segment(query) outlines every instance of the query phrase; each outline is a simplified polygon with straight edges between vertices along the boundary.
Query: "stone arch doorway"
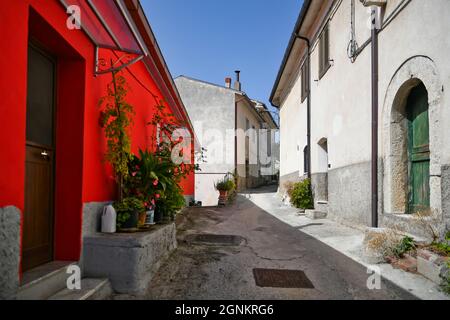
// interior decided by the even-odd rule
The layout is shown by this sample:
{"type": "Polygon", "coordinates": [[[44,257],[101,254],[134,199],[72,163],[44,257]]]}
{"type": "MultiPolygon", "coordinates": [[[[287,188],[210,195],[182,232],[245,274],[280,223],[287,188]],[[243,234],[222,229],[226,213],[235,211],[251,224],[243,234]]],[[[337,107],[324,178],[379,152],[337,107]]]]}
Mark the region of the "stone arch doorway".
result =
{"type": "Polygon", "coordinates": [[[388,225],[393,223],[401,229],[415,233],[421,233],[418,226],[413,226],[413,215],[409,214],[421,211],[427,211],[436,218],[442,215],[441,188],[441,135],[440,131],[442,87],[435,64],[431,59],[421,56],[417,56],[409,59],[401,65],[392,78],[386,93],[382,115],[383,181],[381,190],[383,198],[382,205],[383,223],[388,225]]]}

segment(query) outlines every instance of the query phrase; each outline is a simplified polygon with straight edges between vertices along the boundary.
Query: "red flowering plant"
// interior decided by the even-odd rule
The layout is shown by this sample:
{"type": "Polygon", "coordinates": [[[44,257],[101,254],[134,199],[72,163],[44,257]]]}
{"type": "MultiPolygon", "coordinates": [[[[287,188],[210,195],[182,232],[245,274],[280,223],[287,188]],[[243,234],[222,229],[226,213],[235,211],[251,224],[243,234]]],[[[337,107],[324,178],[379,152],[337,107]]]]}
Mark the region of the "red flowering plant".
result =
{"type": "Polygon", "coordinates": [[[165,112],[165,108],[162,104],[157,107],[157,111],[149,124],[155,128],[155,134],[157,141],[154,151],[140,150],[138,155],[133,155],[130,160],[128,169],[130,173],[125,182],[125,190],[126,194],[140,198],[144,203],[147,210],[155,209],[155,220],[165,220],[173,218],[177,211],[185,206],[185,202],[182,189],[180,183],[197,168],[191,161],[190,146],[185,143],[189,143],[189,135],[187,138],[180,132],[186,132],[181,123],[172,114],[165,112]],[[190,147],[185,153],[186,146],[190,147]]]}
{"type": "Polygon", "coordinates": [[[155,154],[162,168],[162,173],[159,179],[159,196],[156,201],[156,209],[155,216],[163,217],[163,219],[172,219],[178,210],[185,206],[185,201],[180,183],[189,175],[196,170],[198,170],[198,166],[192,163],[193,157],[190,142],[191,141],[190,132],[186,129],[186,125],[172,114],[166,111],[166,107],[161,102],[157,108],[157,111],[149,124],[155,129],[157,140],[155,154]]]}
{"type": "Polygon", "coordinates": [[[160,196],[158,192],[160,171],[162,169],[159,164],[157,157],[148,151],[144,150],[139,150],[139,156],[133,155],[128,163],[128,169],[130,173],[125,182],[125,194],[136,197],[142,200],[146,210],[153,210],[156,204],[156,199],[160,196]]]}

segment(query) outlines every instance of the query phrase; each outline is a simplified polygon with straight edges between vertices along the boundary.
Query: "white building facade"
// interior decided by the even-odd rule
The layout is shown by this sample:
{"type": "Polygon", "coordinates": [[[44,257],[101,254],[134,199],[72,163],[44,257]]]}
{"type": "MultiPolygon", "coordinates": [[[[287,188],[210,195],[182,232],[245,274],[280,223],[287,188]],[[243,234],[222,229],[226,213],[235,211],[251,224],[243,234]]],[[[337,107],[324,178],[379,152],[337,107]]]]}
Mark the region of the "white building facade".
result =
{"type": "Polygon", "coordinates": [[[277,173],[275,164],[279,158],[275,144],[275,133],[278,127],[268,109],[263,103],[250,99],[240,88],[240,82],[236,81],[235,88],[231,88],[231,79],[227,77],[227,83],[222,86],[183,76],[175,78],[176,85],[194,127],[195,134],[199,145],[196,150],[203,149],[203,157],[196,160],[200,169],[195,174],[195,200],[201,202],[203,206],[214,206],[218,204],[219,193],[215,188],[215,184],[226,176],[232,174],[236,177],[238,191],[254,188],[272,182],[277,173]]]}
{"type": "MultiPolygon", "coordinates": [[[[371,161],[372,157],[371,126],[372,122],[371,9],[358,0],[305,0],[293,34],[310,39],[310,67],[311,79],[308,79],[308,47],[306,41],[293,35],[289,44],[271,95],[271,102],[280,109],[280,190],[283,191],[286,182],[303,180],[310,173],[316,206],[321,206],[332,219],[355,225],[371,226],[371,161]],[[310,101],[310,154],[307,148],[308,140],[308,92],[310,101]],[[310,155],[311,169],[307,164],[310,155]]],[[[436,233],[441,234],[450,227],[450,144],[445,142],[450,135],[450,103],[447,92],[450,88],[450,37],[446,34],[450,27],[450,0],[389,0],[376,2],[383,3],[378,12],[378,81],[378,216],[381,226],[391,226],[417,235],[429,236],[430,225],[436,233]]]]}

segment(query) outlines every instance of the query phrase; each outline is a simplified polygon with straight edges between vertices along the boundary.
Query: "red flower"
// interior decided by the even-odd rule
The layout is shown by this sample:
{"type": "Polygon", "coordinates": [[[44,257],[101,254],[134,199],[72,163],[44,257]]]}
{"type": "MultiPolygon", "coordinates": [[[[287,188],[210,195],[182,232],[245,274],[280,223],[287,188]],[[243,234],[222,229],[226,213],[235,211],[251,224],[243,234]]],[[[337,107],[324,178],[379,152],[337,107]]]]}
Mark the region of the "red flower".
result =
{"type": "Polygon", "coordinates": [[[160,194],[156,194],[155,196],[157,200],[158,199],[161,197],[160,194]]]}
{"type": "Polygon", "coordinates": [[[157,186],[159,182],[157,179],[153,181],[153,186],[157,186]]]}
{"type": "Polygon", "coordinates": [[[151,202],[154,207],[155,204],[155,200],[153,199],[152,198],[151,202]]]}

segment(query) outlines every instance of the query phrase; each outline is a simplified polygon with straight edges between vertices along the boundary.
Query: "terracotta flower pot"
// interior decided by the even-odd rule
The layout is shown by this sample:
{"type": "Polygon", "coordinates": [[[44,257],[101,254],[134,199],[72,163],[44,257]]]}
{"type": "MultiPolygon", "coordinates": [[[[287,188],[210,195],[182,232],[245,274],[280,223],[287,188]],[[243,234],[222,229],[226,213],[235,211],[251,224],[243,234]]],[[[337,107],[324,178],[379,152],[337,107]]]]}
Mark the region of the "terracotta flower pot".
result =
{"type": "Polygon", "coordinates": [[[227,197],[228,193],[228,191],[224,190],[220,190],[219,193],[220,193],[220,197],[227,197]]]}
{"type": "Polygon", "coordinates": [[[145,225],[147,214],[146,212],[140,212],[139,215],[139,226],[141,226],[145,225]]]}
{"type": "Polygon", "coordinates": [[[219,195],[220,193],[219,200],[219,205],[226,205],[228,198],[228,191],[223,190],[219,190],[219,195]]]}

